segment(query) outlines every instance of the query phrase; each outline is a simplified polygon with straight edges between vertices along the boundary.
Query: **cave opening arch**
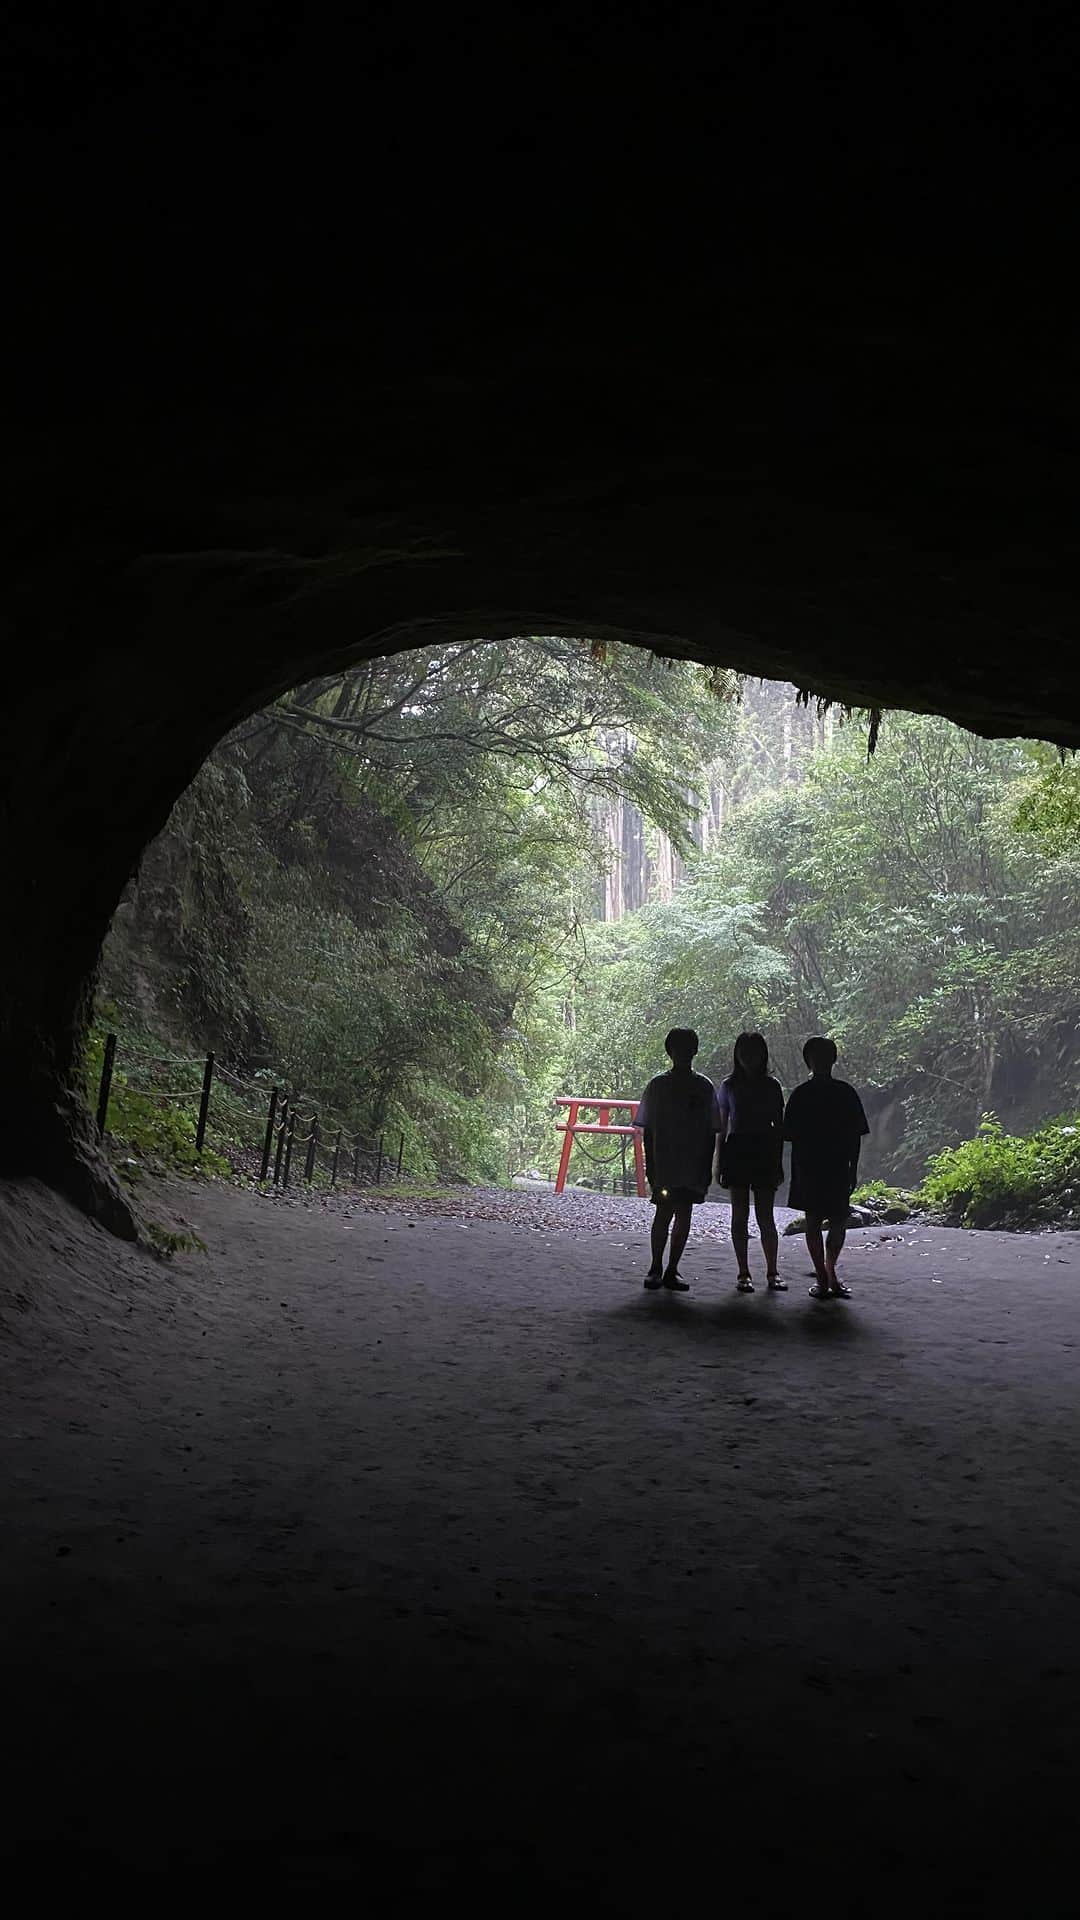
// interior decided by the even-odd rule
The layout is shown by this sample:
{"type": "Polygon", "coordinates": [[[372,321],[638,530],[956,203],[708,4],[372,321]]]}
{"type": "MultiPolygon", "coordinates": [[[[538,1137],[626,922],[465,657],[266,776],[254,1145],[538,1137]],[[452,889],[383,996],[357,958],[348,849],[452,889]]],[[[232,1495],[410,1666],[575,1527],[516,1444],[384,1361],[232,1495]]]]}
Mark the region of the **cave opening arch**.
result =
{"type": "Polygon", "coordinates": [[[949,377],[948,398],[889,344],[842,341],[778,380],[774,357],[710,373],[688,368],[630,388],[625,366],[509,377],[504,370],[422,379],[372,398],[371,386],[335,390],[332,430],[318,410],[318,370],[270,422],[258,407],[175,420],[150,457],[136,431],[71,439],[63,469],[41,461],[23,512],[29,534],[5,576],[10,661],[0,719],[0,816],[5,828],[8,937],[0,948],[0,1172],[38,1174],[110,1224],[130,1231],[127,1211],[106,1175],[72,1077],[98,953],[115,906],[146,846],[217,740],[288,687],[368,657],[453,637],[508,639],[528,631],[619,642],[793,684],[848,706],[935,711],[979,733],[1080,744],[1080,682],[1070,555],[1077,458],[1064,433],[1046,441],[1043,384],[989,433],[983,385],[949,377]]]}

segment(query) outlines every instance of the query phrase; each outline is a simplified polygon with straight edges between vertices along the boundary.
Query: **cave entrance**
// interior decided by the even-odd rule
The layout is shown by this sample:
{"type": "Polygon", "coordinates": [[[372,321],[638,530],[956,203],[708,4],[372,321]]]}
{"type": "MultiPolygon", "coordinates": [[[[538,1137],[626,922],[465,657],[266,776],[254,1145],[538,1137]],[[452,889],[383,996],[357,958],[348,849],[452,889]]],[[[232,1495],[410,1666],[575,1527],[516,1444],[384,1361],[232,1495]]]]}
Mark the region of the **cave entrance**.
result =
{"type": "Polygon", "coordinates": [[[849,707],[939,713],[988,737],[1080,742],[1080,698],[1072,634],[1075,455],[1066,426],[1073,388],[1052,360],[962,324],[935,337],[829,310],[779,323],[775,308],[720,320],[703,307],[693,353],[680,311],[643,359],[633,342],[613,339],[606,300],[604,333],[545,337],[537,309],[525,359],[517,335],[428,368],[426,353],[381,361],[266,334],[260,378],[164,383],[155,331],[153,395],[121,405],[108,387],[44,434],[34,409],[8,447],[20,535],[4,578],[12,646],[0,722],[0,810],[7,852],[5,907],[17,936],[0,945],[0,1169],[39,1174],[121,1229],[127,1214],[101,1168],[88,1116],[73,1084],[95,966],[116,904],[144,852],[217,742],[284,691],[371,658],[425,645],[509,640],[521,634],[576,636],[798,685],[849,707]]]}
{"type": "Polygon", "coordinates": [[[190,1155],[206,1055],[217,1061],[206,1148],[247,1177],[283,1185],[450,1184],[541,1189],[555,1178],[594,1192],[631,1193],[636,1181],[625,1138],[581,1134],[561,1158],[555,1104],[569,1093],[628,1102],[664,1064],[664,1032],[682,1024],[701,1033],[699,1067],[716,1082],[728,1072],[736,1033],[763,1030],[785,1090],[806,1076],[801,1047],[810,1033],[834,1033],[873,1122],[861,1172],[885,1207],[903,1206],[933,1155],[977,1134],[984,1113],[1025,1134],[1080,1100],[1071,1049],[1079,1026],[1080,980],[1071,962],[1070,842],[1046,825],[1074,788],[1049,748],[984,740],[934,715],[888,714],[871,761],[867,719],[804,698],[796,687],[657,658],[626,644],[540,634],[494,641],[458,637],[328,670],[243,720],[218,744],[145,855],[105,939],[89,1061],[95,1085],[108,1029],[121,1033],[108,1125],[126,1151],[190,1155]]]}

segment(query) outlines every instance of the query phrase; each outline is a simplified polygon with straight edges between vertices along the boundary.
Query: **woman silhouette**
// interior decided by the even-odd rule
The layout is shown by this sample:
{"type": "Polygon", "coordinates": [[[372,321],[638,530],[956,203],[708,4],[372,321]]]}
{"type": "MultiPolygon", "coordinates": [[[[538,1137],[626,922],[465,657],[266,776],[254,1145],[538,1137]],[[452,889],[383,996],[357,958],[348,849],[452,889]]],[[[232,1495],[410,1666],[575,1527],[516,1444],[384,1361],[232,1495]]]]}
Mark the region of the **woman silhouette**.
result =
{"type": "Polygon", "coordinates": [[[735,1043],[733,1069],[718,1089],[718,1105],[723,1127],[719,1135],[717,1154],[717,1179],[731,1192],[731,1240],[738,1264],[737,1290],[746,1294],[755,1290],[748,1266],[749,1206],[752,1191],[770,1290],[787,1290],[777,1271],[778,1236],[774,1215],[775,1194],[782,1181],[784,1096],[779,1081],[769,1073],[768,1047],[762,1034],[742,1032],[735,1043]]]}

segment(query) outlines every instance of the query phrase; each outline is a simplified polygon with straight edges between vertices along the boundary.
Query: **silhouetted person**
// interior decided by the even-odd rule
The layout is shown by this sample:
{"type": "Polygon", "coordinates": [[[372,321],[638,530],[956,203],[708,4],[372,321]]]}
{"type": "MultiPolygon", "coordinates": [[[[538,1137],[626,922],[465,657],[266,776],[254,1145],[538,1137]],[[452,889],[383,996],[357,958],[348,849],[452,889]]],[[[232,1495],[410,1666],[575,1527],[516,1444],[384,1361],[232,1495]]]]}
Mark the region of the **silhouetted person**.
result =
{"type": "Polygon", "coordinates": [[[837,1278],[836,1262],[844,1244],[852,1191],[856,1185],[861,1139],[870,1131],[861,1101],[853,1086],[832,1077],[838,1049],[831,1039],[816,1036],[807,1041],[802,1053],[812,1077],[791,1092],[784,1118],[784,1137],[793,1143],[789,1204],[806,1215],[806,1242],[817,1279],[809,1291],[813,1298],[851,1298],[850,1289],[837,1278]],[[828,1223],[827,1239],[823,1242],[823,1223],[828,1223]]]}
{"type": "Polygon", "coordinates": [[[710,1183],[718,1116],[713,1082],[691,1068],[700,1043],[694,1030],[677,1028],[669,1031],[664,1044],[672,1063],[670,1070],[649,1080],[632,1122],[644,1132],[645,1165],[655,1211],[651,1237],[651,1265],[644,1284],[650,1290],[663,1286],[675,1292],[689,1290],[677,1271],[689,1232],[693,1205],[704,1200],[710,1183]],[[666,1272],[663,1265],[669,1227],[671,1239],[666,1272]]]}
{"type": "Polygon", "coordinates": [[[742,1033],[735,1042],[733,1070],[719,1086],[717,1097],[721,1120],[716,1176],[731,1194],[731,1238],[738,1265],[737,1290],[746,1294],[755,1290],[748,1264],[750,1195],[752,1191],[765,1261],[770,1290],[787,1290],[777,1271],[778,1237],[774,1214],[775,1194],[782,1181],[784,1096],[779,1081],[770,1074],[767,1043],[760,1033],[742,1033]]]}

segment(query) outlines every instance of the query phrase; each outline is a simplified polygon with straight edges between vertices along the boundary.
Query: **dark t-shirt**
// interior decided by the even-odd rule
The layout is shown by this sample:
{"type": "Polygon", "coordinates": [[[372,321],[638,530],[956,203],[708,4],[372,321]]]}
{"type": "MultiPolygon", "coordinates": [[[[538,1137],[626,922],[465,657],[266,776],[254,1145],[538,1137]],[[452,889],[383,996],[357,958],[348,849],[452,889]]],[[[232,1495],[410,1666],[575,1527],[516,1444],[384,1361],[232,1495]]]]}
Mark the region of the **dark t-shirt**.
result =
{"type": "Polygon", "coordinates": [[[860,1098],[851,1084],[823,1075],[795,1087],[788,1100],[784,1117],[784,1137],[793,1143],[793,1163],[806,1173],[816,1177],[849,1167],[863,1136],[869,1133],[869,1127],[860,1098]]]}
{"type": "Polygon", "coordinates": [[[667,1072],[650,1079],[631,1123],[645,1131],[650,1183],[656,1187],[685,1188],[701,1192],[708,1190],[716,1135],[720,1122],[713,1084],[704,1074],[667,1072]]]}
{"type": "Polygon", "coordinates": [[[729,1136],[748,1134],[767,1134],[780,1127],[784,1112],[784,1099],[781,1085],[775,1077],[767,1075],[754,1078],[730,1076],[717,1088],[717,1099],[720,1112],[726,1118],[729,1136]]]}

